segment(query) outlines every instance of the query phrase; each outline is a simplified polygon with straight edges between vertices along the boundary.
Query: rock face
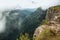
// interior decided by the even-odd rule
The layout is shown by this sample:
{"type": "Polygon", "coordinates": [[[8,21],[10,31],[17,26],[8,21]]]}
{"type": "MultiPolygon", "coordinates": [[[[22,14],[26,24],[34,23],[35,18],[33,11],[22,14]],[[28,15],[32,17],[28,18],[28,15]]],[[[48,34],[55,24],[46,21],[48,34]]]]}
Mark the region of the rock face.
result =
{"type": "Polygon", "coordinates": [[[56,31],[53,33],[56,33],[56,35],[60,35],[60,24],[52,24],[48,25],[42,25],[37,28],[36,29],[34,35],[35,37],[39,36],[40,33],[46,29],[54,29],[56,31]]]}
{"type": "MultiPolygon", "coordinates": [[[[46,19],[48,24],[43,25],[45,24],[40,25],[37,29],[36,27],[36,29],[33,36],[36,37],[38,37],[40,33],[41,34],[45,29],[53,29],[55,34],[58,36],[60,36],[60,25],[59,21],[60,23],[59,17],[60,19],[60,6],[53,6],[55,7],[51,7],[47,10],[46,19]]],[[[60,40],[60,39],[59,38],[59,40],[60,40]]]]}
{"type": "Polygon", "coordinates": [[[46,19],[46,20],[50,21],[54,21],[56,18],[60,16],[60,4],[59,6],[55,6],[51,7],[47,10],[46,19]]]}

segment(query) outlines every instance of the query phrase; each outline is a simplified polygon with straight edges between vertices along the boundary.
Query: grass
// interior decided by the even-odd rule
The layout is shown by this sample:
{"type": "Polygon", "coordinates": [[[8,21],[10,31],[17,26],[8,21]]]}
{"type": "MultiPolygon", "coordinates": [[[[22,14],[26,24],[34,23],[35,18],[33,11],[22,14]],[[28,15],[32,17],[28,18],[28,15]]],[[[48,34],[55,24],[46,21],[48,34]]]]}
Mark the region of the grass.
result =
{"type": "Polygon", "coordinates": [[[25,36],[24,34],[20,34],[20,35],[19,39],[17,37],[17,40],[26,40],[30,40],[29,34],[25,33],[25,36]]]}
{"type": "Polygon", "coordinates": [[[60,40],[60,36],[58,36],[54,33],[55,31],[50,29],[46,29],[40,33],[34,40],[60,40]]]}

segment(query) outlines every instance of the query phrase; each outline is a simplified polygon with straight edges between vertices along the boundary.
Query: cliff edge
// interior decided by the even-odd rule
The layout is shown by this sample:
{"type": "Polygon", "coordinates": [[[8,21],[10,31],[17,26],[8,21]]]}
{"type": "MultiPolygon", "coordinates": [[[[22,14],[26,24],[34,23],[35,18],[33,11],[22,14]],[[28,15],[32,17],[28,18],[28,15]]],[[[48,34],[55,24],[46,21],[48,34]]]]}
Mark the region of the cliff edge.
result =
{"type": "Polygon", "coordinates": [[[35,39],[36,40],[60,40],[60,5],[51,7],[48,9],[47,10],[46,16],[45,23],[43,21],[42,25],[41,25],[37,28],[36,29],[33,36],[35,39]]]}

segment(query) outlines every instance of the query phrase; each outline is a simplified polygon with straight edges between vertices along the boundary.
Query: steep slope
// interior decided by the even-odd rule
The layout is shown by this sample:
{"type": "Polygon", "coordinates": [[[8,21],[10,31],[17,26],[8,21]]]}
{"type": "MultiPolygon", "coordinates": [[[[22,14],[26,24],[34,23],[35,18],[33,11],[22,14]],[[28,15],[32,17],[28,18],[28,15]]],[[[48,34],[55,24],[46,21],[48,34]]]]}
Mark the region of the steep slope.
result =
{"type": "Polygon", "coordinates": [[[56,16],[60,16],[60,5],[51,7],[47,10],[46,19],[47,21],[56,20],[54,19],[56,16]]]}
{"type": "Polygon", "coordinates": [[[37,11],[36,7],[35,9],[26,9],[22,10],[22,12],[28,15],[35,11],[36,9],[37,11]]]}
{"type": "Polygon", "coordinates": [[[31,38],[33,34],[35,29],[41,22],[45,17],[45,15],[46,11],[45,11],[40,8],[38,8],[38,9],[27,17],[26,18],[22,23],[21,25],[22,25],[21,31],[22,29],[23,32],[21,33],[26,33],[30,34],[31,38]]]}
{"type": "Polygon", "coordinates": [[[51,7],[47,10],[46,19],[47,24],[43,24],[41,25],[37,28],[36,29],[34,34],[34,38],[37,38],[34,40],[60,40],[60,6],[54,6],[52,7],[51,7]]]}
{"type": "MultiPolygon", "coordinates": [[[[6,28],[5,32],[1,33],[0,36],[0,40],[15,40],[18,36],[20,34],[21,26],[22,28],[21,24],[25,18],[25,17],[31,13],[32,13],[30,10],[30,12],[26,10],[15,9],[13,10],[6,10],[2,12],[3,16],[5,16],[6,20],[6,26],[5,24],[6,28]]],[[[31,8],[31,10],[32,10],[32,9],[31,8]]],[[[2,23],[2,25],[3,25],[3,24],[2,23]]]]}

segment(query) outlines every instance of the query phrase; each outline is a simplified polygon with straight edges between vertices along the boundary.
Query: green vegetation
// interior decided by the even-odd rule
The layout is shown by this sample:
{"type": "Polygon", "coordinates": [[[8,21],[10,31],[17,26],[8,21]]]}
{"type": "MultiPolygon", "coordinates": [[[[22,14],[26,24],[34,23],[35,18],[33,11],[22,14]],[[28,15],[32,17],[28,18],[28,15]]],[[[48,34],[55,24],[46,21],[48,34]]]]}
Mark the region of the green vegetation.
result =
{"type": "MultiPolygon", "coordinates": [[[[35,27],[36,28],[38,25],[40,25],[40,21],[42,25],[50,25],[51,23],[50,21],[51,21],[51,19],[54,20],[53,16],[54,16],[53,13],[56,15],[55,13],[57,13],[60,10],[60,6],[51,7],[51,8],[49,8],[49,10],[47,12],[49,13],[47,14],[47,19],[46,19],[42,21],[42,19],[44,19],[45,16],[44,15],[46,14],[42,15],[41,13],[43,13],[43,11],[42,10],[39,11],[39,10],[37,12],[35,12],[31,16],[29,16],[29,18],[26,18],[26,20],[24,20],[23,24],[24,24],[23,27],[25,27],[26,26],[26,29],[24,30],[24,32],[32,33],[32,34],[29,34],[32,35],[35,27]],[[37,13],[39,13],[37,14],[37,13]],[[29,24],[27,25],[27,24],[29,24]],[[51,16],[52,15],[52,16],[51,16]],[[43,16],[44,16],[44,17],[43,16]],[[53,18],[53,19],[52,19],[53,18]],[[42,21],[42,22],[41,22],[42,21]],[[28,30],[27,30],[28,29],[28,30]]],[[[48,28],[44,30],[39,34],[36,37],[33,37],[33,40],[60,40],[60,36],[56,35],[55,30],[54,29],[49,29],[48,28]]],[[[20,38],[16,40],[31,40],[31,39],[28,34],[26,34],[24,35],[22,34],[20,35],[20,38]]],[[[56,21],[60,23],[60,17],[57,18],[56,21]]]]}
{"type": "MultiPolygon", "coordinates": [[[[34,37],[33,36],[33,40],[60,40],[60,36],[57,36],[54,29],[48,29],[50,28],[46,29],[43,31],[38,35],[36,36],[38,37],[34,37]]],[[[31,40],[32,38],[30,38],[28,33],[24,33],[26,34],[20,34],[20,35],[19,39],[16,40],[31,40]]],[[[49,24],[47,21],[48,20],[43,20],[41,24],[45,25],[44,24],[46,25],[49,24]]],[[[60,17],[58,17],[57,20],[58,21],[60,22],[60,17]]]]}
{"type": "Polygon", "coordinates": [[[20,34],[20,35],[19,39],[16,40],[30,40],[29,34],[25,33],[25,36],[24,34],[20,34]]]}
{"type": "Polygon", "coordinates": [[[48,29],[45,30],[38,35],[34,40],[60,40],[59,36],[57,36],[54,32],[54,30],[48,29]]]}
{"type": "Polygon", "coordinates": [[[44,24],[48,24],[48,23],[46,19],[42,21],[41,24],[46,25],[44,24]]]}
{"type": "MultiPolygon", "coordinates": [[[[38,37],[34,37],[33,36],[33,40],[60,40],[60,36],[57,36],[54,29],[46,29],[43,31],[38,35],[36,36],[38,37]]],[[[19,39],[16,40],[31,40],[32,38],[30,38],[28,33],[24,33],[26,34],[20,34],[20,35],[19,39]]],[[[43,19],[42,24],[48,24],[48,23],[45,19],[44,21],[43,19]]],[[[58,17],[58,21],[60,21],[60,17],[58,17]]]]}
{"type": "MultiPolygon", "coordinates": [[[[60,40],[60,37],[55,34],[55,30],[51,29],[46,29],[40,33],[37,37],[33,37],[33,40],[60,40]]],[[[20,35],[19,39],[16,40],[31,40],[31,39],[27,33],[25,35],[21,34],[20,35]]]]}
{"type": "Polygon", "coordinates": [[[43,19],[45,19],[46,13],[46,11],[45,11],[40,8],[38,8],[35,12],[31,13],[28,17],[24,18],[23,22],[21,23],[21,27],[22,29],[20,30],[23,30],[23,33],[28,33],[30,37],[33,37],[33,34],[36,28],[39,26],[43,19]]]}

